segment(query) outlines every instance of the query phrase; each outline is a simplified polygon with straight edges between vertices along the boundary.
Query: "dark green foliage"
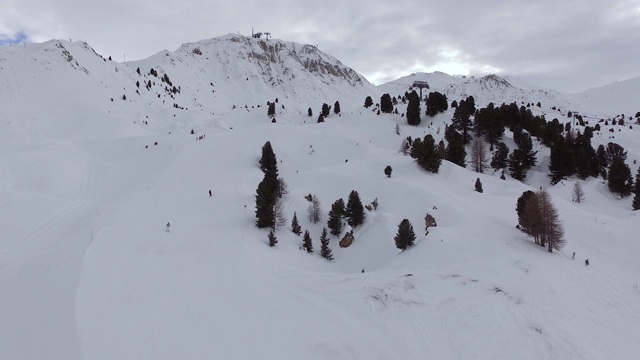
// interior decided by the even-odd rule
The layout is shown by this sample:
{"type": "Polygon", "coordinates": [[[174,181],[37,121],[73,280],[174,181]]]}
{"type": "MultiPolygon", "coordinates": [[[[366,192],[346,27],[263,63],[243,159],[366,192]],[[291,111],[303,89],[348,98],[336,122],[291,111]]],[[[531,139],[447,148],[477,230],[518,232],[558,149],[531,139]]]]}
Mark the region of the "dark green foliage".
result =
{"type": "MultiPolygon", "coordinates": [[[[470,117],[475,113],[475,107],[468,103],[468,100],[461,100],[458,106],[455,110],[452,119],[452,125],[453,129],[461,132],[462,136],[463,145],[467,144],[470,139],[470,133],[473,128],[473,122],[470,117]]],[[[470,97],[469,98],[474,99],[470,97]]]]}
{"type": "Polygon", "coordinates": [[[502,138],[504,133],[505,128],[502,111],[500,109],[496,109],[493,103],[489,103],[486,107],[476,111],[474,119],[474,125],[477,136],[484,136],[487,142],[492,145],[496,145],[502,138]]]}
{"type": "Polygon", "coordinates": [[[299,236],[302,234],[301,226],[300,225],[297,216],[296,212],[294,212],[294,213],[291,225],[291,229],[293,233],[299,236]]]}
{"type": "Polygon", "coordinates": [[[343,199],[337,199],[332,205],[328,215],[329,216],[327,224],[327,227],[331,230],[330,233],[335,236],[339,236],[342,232],[343,228],[343,222],[342,220],[345,214],[345,204],[343,199]]]}
{"type": "MultiPolygon", "coordinates": [[[[426,104],[427,109],[426,112],[428,116],[432,117],[439,113],[448,110],[448,101],[445,95],[438,92],[430,92],[427,97],[426,104]]],[[[452,102],[452,107],[458,107],[454,99],[455,106],[452,102]]]]}
{"type": "Polygon", "coordinates": [[[345,216],[348,220],[347,219],[348,224],[354,228],[364,223],[365,217],[364,208],[360,199],[358,192],[353,189],[349,195],[349,196],[345,211],[345,216]]]}
{"type": "Polygon", "coordinates": [[[640,208],[640,169],[639,167],[635,178],[634,190],[633,193],[634,193],[634,197],[632,202],[632,206],[633,210],[639,210],[640,208]]]}
{"type": "Polygon", "coordinates": [[[265,174],[277,179],[278,173],[276,156],[272,148],[270,141],[267,141],[262,148],[262,153],[261,158],[259,161],[260,168],[265,174]]]}
{"type": "MultiPolygon", "coordinates": [[[[578,177],[583,180],[593,174],[592,167],[592,161],[586,149],[581,147],[574,152],[575,156],[575,170],[578,177]]],[[[595,151],[591,148],[594,154],[593,156],[595,157],[595,151]]]]}
{"type": "Polygon", "coordinates": [[[126,95],[123,95],[122,98],[122,100],[126,100],[126,95]]]}
{"type": "Polygon", "coordinates": [[[330,109],[328,105],[329,104],[323,103],[322,107],[321,114],[323,117],[328,117],[330,113],[330,109]]]}
{"type": "Polygon", "coordinates": [[[521,181],[525,179],[527,174],[527,169],[524,165],[524,154],[522,150],[518,148],[513,151],[509,156],[508,165],[511,176],[515,179],[521,181]]]}
{"type": "Polygon", "coordinates": [[[138,89],[140,85],[139,81],[136,81],[136,86],[138,89]]]}
{"type": "Polygon", "coordinates": [[[335,114],[339,114],[341,110],[340,107],[340,105],[338,101],[336,101],[334,105],[334,112],[335,114]]]}
{"type": "Polygon", "coordinates": [[[489,165],[495,170],[503,169],[507,167],[507,162],[509,154],[509,150],[507,146],[504,142],[500,142],[497,146],[497,148],[489,165]]]}
{"type": "Polygon", "coordinates": [[[537,161],[536,157],[537,151],[533,151],[533,147],[532,140],[529,134],[519,131],[521,132],[516,131],[514,134],[514,142],[518,145],[518,149],[522,150],[523,159],[523,163],[522,163],[526,170],[530,169],[531,167],[535,166],[537,161]]]}
{"type": "Polygon", "coordinates": [[[598,166],[598,170],[599,174],[602,178],[606,180],[607,178],[607,170],[610,164],[608,159],[604,145],[600,144],[602,145],[599,145],[596,151],[596,158],[598,166]]]}
{"type": "Polygon", "coordinates": [[[136,71],[138,74],[139,75],[141,75],[141,71],[139,67],[138,67],[136,71]]]}
{"type": "Polygon", "coordinates": [[[277,196],[276,193],[277,182],[265,175],[264,179],[259,183],[256,193],[256,226],[259,228],[263,228],[274,227],[275,221],[275,212],[274,207],[277,196]]]}
{"type": "Polygon", "coordinates": [[[309,231],[305,230],[303,237],[303,243],[302,248],[308,253],[312,253],[313,251],[313,247],[312,240],[310,236],[309,231]]]}
{"type": "Polygon", "coordinates": [[[457,108],[458,106],[458,104],[456,100],[453,100],[451,104],[452,109],[453,108],[457,108]]]}
{"type": "Polygon", "coordinates": [[[633,181],[630,169],[628,165],[624,161],[621,157],[616,157],[618,158],[614,158],[609,168],[608,179],[608,187],[611,192],[618,194],[622,196],[628,196],[632,191],[633,181]]]}
{"type": "Polygon", "coordinates": [[[555,140],[562,137],[562,133],[563,129],[560,123],[556,117],[552,121],[547,123],[543,130],[542,135],[542,143],[550,148],[554,144],[555,140]]]}
{"type": "Polygon", "coordinates": [[[483,189],[482,184],[479,178],[478,177],[475,183],[475,191],[481,193],[483,193],[483,189]]]}
{"type": "Polygon", "coordinates": [[[397,248],[404,250],[411,246],[413,246],[416,238],[412,224],[410,223],[408,219],[403,219],[398,226],[398,231],[394,239],[397,248]]]}
{"type": "Polygon", "coordinates": [[[271,102],[268,102],[268,107],[267,105],[268,110],[267,115],[271,117],[275,116],[275,103],[271,102]]]}
{"type": "Polygon", "coordinates": [[[388,93],[386,93],[381,97],[380,104],[380,111],[383,113],[393,113],[393,109],[394,109],[391,97],[388,93]]]}
{"type": "Polygon", "coordinates": [[[413,141],[411,149],[410,156],[415,159],[419,166],[428,171],[433,173],[437,173],[441,164],[442,159],[438,150],[435,146],[435,142],[431,134],[425,136],[424,140],[417,138],[413,141]]]}
{"type": "Polygon", "coordinates": [[[390,165],[387,165],[384,170],[385,175],[387,175],[387,177],[391,177],[392,171],[392,169],[390,165]]]}
{"type": "Polygon", "coordinates": [[[257,221],[256,225],[258,228],[275,227],[275,203],[279,193],[280,185],[278,178],[277,160],[269,141],[268,140],[262,148],[262,155],[259,162],[260,168],[264,173],[264,177],[257,189],[256,194],[256,217],[257,221]]]}
{"type": "Polygon", "coordinates": [[[313,113],[311,107],[309,107],[308,110],[308,116],[311,117],[313,116],[313,113]]]}
{"type": "Polygon", "coordinates": [[[330,261],[334,259],[333,256],[332,251],[329,246],[329,242],[330,240],[328,236],[326,228],[323,228],[323,230],[320,238],[321,246],[321,256],[326,259],[330,261]]]}
{"type": "Polygon", "coordinates": [[[317,123],[320,123],[324,122],[324,117],[321,113],[318,118],[317,123]]]}
{"type": "Polygon", "coordinates": [[[549,176],[553,185],[557,184],[560,180],[565,179],[575,174],[575,167],[573,151],[570,144],[567,144],[563,138],[559,137],[554,143],[551,148],[550,157],[550,163],[549,168],[550,172],[549,176]]]}
{"type": "Polygon", "coordinates": [[[462,167],[466,167],[466,149],[465,151],[463,136],[457,132],[451,127],[447,127],[445,131],[445,137],[448,143],[447,145],[445,159],[457,165],[462,167]]]}
{"type": "Polygon", "coordinates": [[[268,243],[270,247],[274,247],[277,243],[278,242],[273,230],[272,229],[269,233],[268,238],[268,243]]]}
{"type": "Polygon", "coordinates": [[[518,218],[518,222],[521,227],[522,227],[526,220],[524,216],[525,215],[526,203],[529,199],[532,196],[536,194],[532,191],[528,190],[524,192],[523,192],[519,198],[518,198],[516,206],[516,210],[518,218]]]}
{"type": "Polygon", "coordinates": [[[420,102],[419,95],[415,92],[417,91],[413,91],[407,96],[409,101],[407,108],[407,114],[406,112],[407,120],[408,125],[418,126],[421,122],[420,115],[420,102]]]}
{"type": "Polygon", "coordinates": [[[616,159],[622,159],[620,160],[626,161],[627,157],[627,151],[625,151],[623,147],[616,143],[609,142],[607,145],[606,150],[606,154],[608,161],[609,165],[610,164],[616,159]]]}
{"type": "Polygon", "coordinates": [[[373,105],[373,102],[371,97],[369,96],[367,96],[365,100],[364,107],[367,108],[368,108],[373,105]]]}

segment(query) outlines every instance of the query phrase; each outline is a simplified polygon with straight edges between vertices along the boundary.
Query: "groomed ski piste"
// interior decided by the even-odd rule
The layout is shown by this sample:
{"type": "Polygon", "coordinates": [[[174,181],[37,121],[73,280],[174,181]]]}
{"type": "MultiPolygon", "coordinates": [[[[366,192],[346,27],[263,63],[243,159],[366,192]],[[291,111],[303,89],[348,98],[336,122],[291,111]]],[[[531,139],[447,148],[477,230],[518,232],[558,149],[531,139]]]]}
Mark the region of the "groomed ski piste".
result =
{"type": "MultiPolygon", "coordinates": [[[[221,93],[240,94],[230,100],[207,101],[175,100],[191,110],[176,110],[148,104],[155,95],[135,102],[120,100],[122,83],[131,88],[136,64],[116,64],[82,57],[81,43],[64,44],[89,74],[68,69],[69,64],[29,53],[43,51],[35,46],[20,50],[49,64],[40,67],[24,61],[6,65],[12,58],[3,47],[3,76],[0,161],[0,358],[13,359],[400,359],[634,359],[640,348],[640,273],[637,212],[631,211],[631,197],[616,199],[601,178],[581,181],[587,200],[579,204],[572,202],[573,177],[551,187],[548,176],[549,151],[534,140],[538,162],[523,184],[492,170],[480,174],[444,161],[438,174],[427,173],[398,151],[403,137],[431,134],[439,141],[452,114],[451,109],[412,128],[401,115],[381,114],[361,106],[367,93],[377,102],[384,87],[333,84],[335,92],[327,85],[322,96],[299,86],[255,98],[259,92],[239,69],[239,83],[204,77],[198,84],[181,70],[166,70],[172,81],[203,92],[212,81],[221,93]],[[517,229],[516,201],[523,191],[546,187],[561,217],[567,243],[563,250],[550,254],[517,229]],[[263,175],[258,166],[261,147],[270,140],[278,161],[278,169],[290,192],[283,197],[288,223],[277,231],[278,245],[267,246],[267,231],[255,228],[255,193],[263,175]],[[332,202],[342,197],[346,201],[351,190],[358,191],[364,205],[378,198],[378,210],[366,211],[366,223],[354,229],[355,240],[349,248],[340,248],[336,236],[329,242],[336,260],[328,262],[319,255],[319,238],[332,202]],[[403,252],[392,241],[401,219],[411,221],[417,236],[416,244],[403,252]],[[289,230],[294,211],[313,239],[314,253],[301,251],[302,239],[289,230]],[[323,211],[320,223],[312,225],[307,218],[308,193],[317,195],[323,211]],[[323,101],[332,106],[337,99],[343,111],[316,122],[323,101]],[[279,96],[274,124],[267,116],[266,101],[279,96]],[[429,212],[439,223],[424,236],[424,215],[429,212]],[[485,192],[476,193],[473,186],[479,176],[485,192]],[[394,169],[389,179],[382,171],[388,164],[394,169]]],[[[629,151],[627,164],[640,157],[637,126],[608,126],[592,138],[594,146],[614,141],[629,151]]],[[[513,150],[511,132],[506,132],[504,141],[513,150]]]]}

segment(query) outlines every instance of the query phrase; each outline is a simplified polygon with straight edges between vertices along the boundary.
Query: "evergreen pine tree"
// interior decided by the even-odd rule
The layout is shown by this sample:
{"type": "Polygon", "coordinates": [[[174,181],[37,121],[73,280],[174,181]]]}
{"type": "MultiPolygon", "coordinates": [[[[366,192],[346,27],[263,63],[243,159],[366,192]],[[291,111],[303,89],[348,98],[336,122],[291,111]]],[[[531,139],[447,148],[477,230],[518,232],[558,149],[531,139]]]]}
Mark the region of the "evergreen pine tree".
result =
{"type": "Polygon", "coordinates": [[[596,152],[596,157],[598,166],[599,174],[602,178],[606,180],[607,178],[607,170],[610,164],[608,157],[607,158],[606,151],[604,145],[600,144],[597,149],[596,152]]]}
{"type": "Polygon", "coordinates": [[[425,135],[424,141],[419,138],[415,139],[413,142],[410,154],[415,159],[419,166],[428,171],[433,173],[437,173],[441,164],[442,159],[441,156],[440,149],[435,147],[435,142],[431,134],[425,135]]]}
{"type": "Polygon", "coordinates": [[[278,172],[277,165],[277,161],[275,153],[273,151],[270,141],[267,141],[262,148],[262,153],[261,158],[259,161],[260,168],[265,174],[272,178],[277,179],[278,172]]]}
{"type": "Polygon", "coordinates": [[[343,224],[342,220],[345,213],[345,204],[343,199],[337,199],[332,205],[328,215],[329,216],[327,226],[330,230],[331,234],[335,236],[339,236],[342,232],[343,228],[343,224]]]}
{"type": "Polygon", "coordinates": [[[262,156],[259,162],[261,170],[264,172],[264,177],[257,189],[256,194],[256,215],[257,221],[256,226],[259,228],[276,227],[276,202],[280,184],[277,176],[278,172],[277,167],[277,161],[269,141],[268,140],[262,148],[262,156]]]}
{"type": "Polygon", "coordinates": [[[482,184],[479,178],[478,177],[475,183],[475,191],[481,193],[483,193],[483,189],[482,184]]]}
{"type": "Polygon", "coordinates": [[[387,92],[386,94],[382,95],[380,102],[380,111],[383,113],[393,113],[393,109],[394,109],[391,97],[387,92]]]}
{"type": "Polygon", "coordinates": [[[410,223],[408,219],[403,219],[398,226],[398,230],[396,235],[394,238],[395,243],[397,248],[404,250],[411,246],[413,246],[416,239],[416,236],[414,232],[412,224],[410,223]]]}
{"type": "Polygon", "coordinates": [[[330,113],[330,110],[328,104],[324,103],[323,103],[322,107],[321,114],[324,118],[328,117],[330,113]]]}
{"type": "Polygon", "coordinates": [[[522,165],[525,171],[528,170],[535,165],[537,161],[536,157],[537,151],[533,151],[533,146],[532,141],[530,135],[521,131],[514,131],[514,142],[518,145],[518,149],[522,152],[522,165]]]}
{"type": "Polygon", "coordinates": [[[354,228],[364,223],[365,217],[364,208],[360,199],[358,192],[353,189],[349,195],[347,204],[345,210],[345,216],[349,225],[354,228]]]}
{"type": "Polygon", "coordinates": [[[368,108],[373,105],[373,102],[371,96],[367,96],[365,100],[364,107],[367,108],[368,108]]]}
{"type": "Polygon", "coordinates": [[[420,124],[421,121],[420,116],[420,101],[419,96],[414,89],[409,95],[408,98],[409,102],[407,106],[407,110],[406,114],[407,118],[407,123],[410,125],[416,126],[420,124]]]}
{"type": "Polygon", "coordinates": [[[639,210],[640,208],[640,169],[639,167],[635,178],[634,191],[634,197],[632,202],[632,206],[633,210],[639,210]]]}
{"type": "Polygon", "coordinates": [[[558,137],[551,148],[550,155],[550,163],[549,168],[550,172],[549,176],[551,179],[551,184],[554,185],[563,179],[565,179],[575,173],[575,169],[573,153],[569,145],[565,141],[564,137],[558,137]]]}
{"type": "Polygon", "coordinates": [[[517,200],[516,209],[518,220],[519,229],[526,233],[527,232],[528,224],[529,222],[527,218],[526,213],[527,202],[535,196],[535,192],[528,190],[521,194],[521,196],[517,200]]]}
{"type": "Polygon", "coordinates": [[[293,233],[299,236],[302,234],[301,226],[300,225],[297,216],[296,212],[294,212],[294,213],[291,225],[291,229],[293,233]]]}
{"type": "Polygon", "coordinates": [[[516,148],[509,156],[508,166],[512,177],[517,180],[522,181],[526,178],[527,170],[524,165],[524,155],[522,149],[516,148]]]}
{"type": "Polygon", "coordinates": [[[507,162],[509,154],[509,150],[507,146],[504,142],[500,142],[497,146],[497,148],[493,156],[491,161],[490,166],[495,170],[503,169],[507,167],[507,162]]]}
{"type": "Polygon", "coordinates": [[[608,180],[608,186],[609,190],[613,193],[619,194],[621,196],[625,196],[629,195],[632,191],[633,180],[629,166],[624,162],[623,158],[618,157],[613,159],[609,169],[608,180]]]}
{"type": "Polygon", "coordinates": [[[273,230],[270,230],[268,237],[268,243],[270,247],[274,247],[277,243],[278,242],[273,230]]]}
{"type": "Polygon", "coordinates": [[[331,248],[329,246],[329,239],[326,228],[323,228],[323,230],[320,238],[321,246],[321,256],[326,259],[330,261],[334,259],[333,256],[331,248]]]}
{"type": "Polygon", "coordinates": [[[466,100],[461,100],[458,106],[455,110],[452,119],[452,127],[456,130],[461,131],[462,137],[463,145],[468,143],[470,138],[469,134],[473,127],[473,121],[471,120],[471,116],[474,113],[471,111],[472,107],[466,100]]]}
{"type": "Polygon", "coordinates": [[[462,167],[466,167],[466,151],[464,145],[463,136],[456,132],[452,127],[448,127],[445,132],[445,136],[448,142],[446,150],[446,154],[445,159],[457,165],[462,167]]]}
{"type": "Polygon", "coordinates": [[[392,169],[390,165],[387,165],[384,170],[385,175],[387,175],[387,177],[391,177],[392,171],[392,169]]]}
{"type": "Polygon", "coordinates": [[[334,112],[335,114],[339,114],[341,110],[340,108],[340,104],[339,101],[336,101],[334,105],[334,112]]]}
{"type": "Polygon", "coordinates": [[[311,107],[309,107],[308,110],[308,116],[311,117],[313,116],[313,113],[311,107]]]}
{"type": "Polygon", "coordinates": [[[303,237],[303,244],[302,246],[305,251],[307,251],[307,253],[312,253],[313,251],[313,247],[312,240],[310,236],[309,231],[305,230],[303,237]]]}
{"type": "Polygon", "coordinates": [[[276,216],[274,207],[276,200],[276,185],[274,181],[265,174],[265,176],[258,186],[256,193],[256,226],[259,228],[263,228],[274,227],[276,216]]]}

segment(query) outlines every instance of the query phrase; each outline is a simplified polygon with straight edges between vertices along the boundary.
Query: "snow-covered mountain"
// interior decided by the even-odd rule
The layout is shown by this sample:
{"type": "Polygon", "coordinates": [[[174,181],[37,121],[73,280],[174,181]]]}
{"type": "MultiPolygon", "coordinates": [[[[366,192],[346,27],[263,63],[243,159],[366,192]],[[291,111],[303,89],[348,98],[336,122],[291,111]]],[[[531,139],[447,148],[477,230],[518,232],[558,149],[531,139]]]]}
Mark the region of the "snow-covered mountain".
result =
{"type": "MultiPolygon", "coordinates": [[[[549,150],[534,140],[538,161],[523,184],[492,170],[481,174],[445,161],[437,174],[427,173],[398,151],[403,138],[431,135],[439,142],[454,110],[424,119],[419,126],[407,126],[405,117],[362,108],[365,96],[401,95],[418,79],[455,100],[473,94],[479,107],[486,102],[543,103],[539,111],[551,113],[551,106],[574,110],[568,99],[507,77],[455,78],[442,73],[416,74],[376,88],[332,57],[309,45],[231,35],[185,44],[174,52],[163,51],[142,61],[119,63],[103,58],[84,43],[57,41],[0,48],[0,359],[427,359],[635,359],[640,347],[637,325],[640,321],[640,243],[634,238],[640,229],[630,198],[616,199],[602,179],[581,181],[587,200],[579,204],[571,201],[575,177],[551,186],[548,179],[549,150]],[[516,200],[524,191],[547,187],[565,229],[566,247],[550,254],[517,229],[516,200]],[[282,202],[288,223],[276,230],[278,245],[267,247],[267,231],[254,227],[255,193],[263,175],[258,163],[264,142],[273,144],[279,174],[289,186],[282,202]],[[346,198],[352,190],[357,190],[365,206],[377,198],[378,209],[366,212],[365,224],[354,229],[355,240],[349,248],[338,247],[338,236],[329,240],[335,259],[330,262],[319,256],[319,239],[333,201],[346,198]],[[412,221],[417,243],[405,251],[396,249],[393,238],[403,218],[412,221]],[[301,239],[288,229],[294,212],[313,239],[315,253],[301,252],[301,239]],[[321,222],[314,224],[306,217],[310,192],[321,201],[321,222]],[[343,111],[316,123],[321,105],[339,100],[343,111]],[[266,102],[278,98],[275,124],[267,115],[266,102]],[[425,213],[435,216],[438,224],[423,236],[425,213]],[[484,193],[473,191],[476,179],[482,180],[484,193]],[[391,177],[384,175],[385,166],[392,166],[391,177]]],[[[603,125],[592,139],[594,146],[614,141],[627,148],[633,174],[640,159],[638,127],[603,125]]],[[[513,149],[512,135],[507,131],[503,140],[513,149]]]]}
{"type": "Polygon", "coordinates": [[[70,42],[54,40],[39,44],[12,45],[0,47],[0,90],[2,91],[0,117],[20,120],[2,124],[1,140],[36,139],[42,137],[86,138],[96,134],[124,135],[134,132],[177,130],[184,116],[194,117],[205,123],[217,114],[228,114],[234,109],[262,106],[265,113],[267,101],[280,100],[280,104],[288,106],[286,111],[300,113],[311,107],[317,112],[325,102],[331,105],[336,101],[351,103],[357,98],[359,103],[368,95],[376,92],[375,87],[363,77],[336,59],[312,46],[277,40],[265,40],[231,34],[217,38],[184,44],[176,52],[163,51],[145,60],[122,63],[110,61],[98,54],[86,42],[70,42]],[[161,120],[166,111],[177,117],[167,124],[161,120]]]}

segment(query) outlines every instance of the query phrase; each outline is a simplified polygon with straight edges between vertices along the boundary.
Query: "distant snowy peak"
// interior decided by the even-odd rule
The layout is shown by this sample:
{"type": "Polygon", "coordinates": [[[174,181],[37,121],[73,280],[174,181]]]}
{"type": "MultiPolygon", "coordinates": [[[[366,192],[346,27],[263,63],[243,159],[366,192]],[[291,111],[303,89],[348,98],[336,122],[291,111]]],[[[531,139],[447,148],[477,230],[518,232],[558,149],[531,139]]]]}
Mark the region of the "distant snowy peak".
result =
{"type": "MultiPolygon", "coordinates": [[[[273,39],[267,40],[230,34],[221,37],[190,43],[185,43],[173,53],[179,57],[189,56],[194,57],[198,56],[211,59],[216,59],[229,63],[236,61],[243,61],[254,65],[259,68],[262,75],[266,76],[273,81],[277,81],[275,77],[292,79],[297,71],[306,71],[321,78],[327,84],[334,83],[338,80],[343,80],[352,86],[362,86],[369,83],[365,78],[333,57],[319,50],[316,46],[273,39]]],[[[171,56],[170,52],[165,51],[155,56],[171,56]]]]}
{"type": "Polygon", "coordinates": [[[346,103],[356,99],[359,104],[366,96],[377,91],[363,76],[333,57],[321,51],[315,46],[273,39],[262,39],[233,34],[229,34],[224,36],[182,44],[175,52],[163,51],[147,59],[126,63],[134,68],[143,67],[147,72],[149,67],[167,73],[172,79],[176,78],[182,85],[183,91],[189,92],[195,87],[206,88],[211,85],[216,90],[224,90],[219,93],[218,103],[242,104],[257,101],[262,103],[277,97],[291,100],[302,108],[319,106],[324,102],[340,100],[346,103]],[[181,74],[180,78],[173,74],[181,74]]]}

